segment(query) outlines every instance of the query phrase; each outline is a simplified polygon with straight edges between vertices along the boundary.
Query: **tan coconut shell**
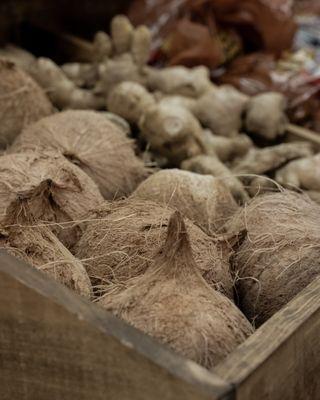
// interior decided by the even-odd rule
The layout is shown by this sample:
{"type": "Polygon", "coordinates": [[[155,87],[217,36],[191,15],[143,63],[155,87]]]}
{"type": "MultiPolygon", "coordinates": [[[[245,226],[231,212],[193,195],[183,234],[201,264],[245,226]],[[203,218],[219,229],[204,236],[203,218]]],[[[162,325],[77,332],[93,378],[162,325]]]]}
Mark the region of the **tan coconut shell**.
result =
{"type": "Polygon", "coordinates": [[[230,353],[250,335],[253,330],[250,324],[232,302],[223,295],[209,287],[199,273],[199,268],[194,260],[186,227],[180,214],[176,212],[170,220],[165,244],[161,247],[150,266],[144,275],[132,280],[125,291],[120,287],[101,299],[99,304],[130,324],[162,342],[169,345],[173,350],[207,368],[212,368],[230,353]]]}
{"type": "Polygon", "coordinates": [[[238,277],[237,288],[242,309],[248,318],[260,325],[280,309],[320,274],[320,207],[304,195],[286,191],[279,193],[262,195],[257,197],[238,214],[234,218],[230,225],[230,231],[235,232],[247,231],[246,235],[241,242],[234,258],[234,265],[236,276],[238,277]]]}
{"type": "MultiPolygon", "coordinates": [[[[155,254],[166,235],[168,223],[172,210],[158,205],[150,201],[134,200],[129,199],[124,201],[110,203],[106,202],[89,217],[93,220],[87,223],[87,227],[81,239],[75,248],[74,254],[83,262],[92,281],[98,285],[103,285],[102,291],[108,291],[113,284],[120,284],[125,287],[128,279],[143,274],[153,260],[155,254]]],[[[186,222],[190,234],[192,246],[195,258],[203,276],[212,287],[233,298],[233,283],[229,269],[230,246],[223,240],[207,236],[204,232],[190,221],[186,222]]]]}
{"type": "Polygon", "coordinates": [[[158,171],[140,184],[131,197],[144,200],[150,200],[162,205],[178,210],[186,217],[204,230],[209,235],[216,232],[223,232],[226,221],[237,211],[238,207],[230,191],[221,180],[208,175],[202,175],[187,171],[175,169],[158,171]]]}
{"type": "Polygon", "coordinates": [[[48,224],[66,246],[71,247],[78,240],[80,233],[80,228],[69,222],[79,220],[91,209],[96,208],[103,200],[97,186],[81,169],[71,163],[58,153],[54,151],[47,151],[42,153],[32,152],[17,154],[5,155],[0,158],[0,219],[5,215],[7,208],[16,198],[20,199],[22,213],[27,206],[29,216],[39,223],[48,224]]]}
{"type": "Polygon", "coordinates": [[[63,245],[47,226],[37,226],[35,221],[29,216],[33,213],[28,211],[28,205],[18,199],[11,203],[7,210],[7,215],[0,225],[0,249],[5,249],[11,254],[25,261],[37,269],[81,295],[88,298],[92,296],[92,289],[89,277],[81,262],[74,257],[63,245]]]}
{"type": "Polygon", "coordinates": [[[43,119],[25,130],[22,133],[13,145],[11,151],[17,152],[32,149],[38,149],[50,147],[60,151],[63,155],[89,175],[98,185],[103,196],[108,199],[112,199],[130,194],[135,188],[147,175],[143,162],[135,156],[132,143],[118,127],[102,115],[93,111],[81,111],[65,111],[43,119]]]}
{"type": "Polygon", "coordinates": [[[21,131],[25,127],[38,120],[53,113],[53,107],[43,91],[34,80],[10,61],[0,60],[0,119],[1,123],[0,130],[0,147],[5,147],[11,144],[15,138],[21,131]]]}

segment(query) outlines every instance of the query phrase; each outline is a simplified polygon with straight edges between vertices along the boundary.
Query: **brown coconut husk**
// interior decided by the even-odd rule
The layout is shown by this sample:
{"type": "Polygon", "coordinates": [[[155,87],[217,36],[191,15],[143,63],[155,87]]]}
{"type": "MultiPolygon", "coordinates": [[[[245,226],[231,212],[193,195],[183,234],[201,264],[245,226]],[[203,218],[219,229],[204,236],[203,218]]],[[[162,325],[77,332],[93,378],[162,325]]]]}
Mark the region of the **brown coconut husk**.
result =
{"type": "Polygon", "coordinates": [[[234,258],[234,268],[237,279],[237,289],[240,300],[240,305],[246,316],[259,326],[279,310],[320,274],[320,207],[312,201],[305,195],[287,191],[279,193],[262,195],[255,198],[240,212],[233,219],[230,224],[230,231],[235,232],[246,231],[246,235],[240,243],[234,258]]]}
{"type": "Polygon", "coordinates": [[[58,153],[54,151],[47,151],[42,153],[34,152],[28,152],[19,154],[3,155],[0,159],[0,219],[5,216],[7,208],[13,200],[18,198],[20,202],[20,211],[39,224],[48,225],[51,229],[68,248],[72,247],[79,238],[81,231],[72,221],[78,221],[91,209],[96,208],[103,200],[98,188],[92,180],[82,170],[71,163],[58,153]]]}
{"type": "Polygon", "coordinates": [[[194,260],[186,227],[180,214],[176,211],[169,221],[166,241],[161,247],[149,268],[144,275],[131,280],[130,284],[127,289],[117,288],[112,292],[101,299],[99,304],[138,329],[168,345],[178,353],[194,361],[207,368],[212,368],[230,353],[253,332],[251,325],[231,301],[217,291],[212,290],[204,280],[199,272],[199,268],[194,260]]]}
{"type": "Polygon", "coordinates": [[[23,128],[40,119],[53,113],[53,107],[49,100],[43,91],[34,80],[13,63],[5,60],[0,60],[0,119],[1,123],[0,130],[0,147],[4,148],[10,145],[23,128]]]}
{"type": "Polygon", "coordinates": [[[141,181],[148,175],[142,161],[135,156],[132,143],[118,127],[102,115],[93,111],[65,111],[43,119],[22,132],[20,136],[15,142],[11,151],[23,151],[27,149],[37,149],[45,147],[50,147],[60,151],[67,159],[77,165],[93,179],[99,187],[101,192],[107,200],[129,195],[141,181]]]}
{"type": "MultiPolygon", "coordinates": [[[[128,279],[143,274],[154,260],[154,256],[161,244],[165,239],[168,223],[172,210],[158,205],[152,202],[133,199],[104,204],[90,216],[91,222],[87,222],[87,227],[82,237],[75,248],[74,254],[83,262],[91,279],[95,286],[100,287],[102,293],[108,292],[114,283],[126,287],[128,279]]],[[[191,239],[191,244],[195,259],[203,277],[211,287],[220,291],[233,299],[233,283],[229,269],[230,247],[224,240],[210,237],[187,219],[186,223],[191,239]]]]}
{"type": "Polygon", "coordinates": [[[7,209],[7,214],[0,224],[0,249],[4,249],[16,257],[25,261],[35,268],[42,272],[81,295],[85,297],[90,298],[92,294],[92,287],[87,273],[81,262],[74,257],[57,238],[47,226],[38,226],[31,216],[32,212],[28,209],[28,205],[24,205],[23,209],[19,198],[13,201],[7,209]]]}
{"type": "Polygon", "coordinates": [[[208,175],[202,175],[187,171],[174,169],[170,170],[164,170],[157,172],[141,183],[132,195],[131,198],[153,201],[161,205],[168,206],[179,211],[186,217],[204,230],[208,234],[223,232],[227,220],[237,211],[238,207],[230,191],[221,180],[208,175]]]}

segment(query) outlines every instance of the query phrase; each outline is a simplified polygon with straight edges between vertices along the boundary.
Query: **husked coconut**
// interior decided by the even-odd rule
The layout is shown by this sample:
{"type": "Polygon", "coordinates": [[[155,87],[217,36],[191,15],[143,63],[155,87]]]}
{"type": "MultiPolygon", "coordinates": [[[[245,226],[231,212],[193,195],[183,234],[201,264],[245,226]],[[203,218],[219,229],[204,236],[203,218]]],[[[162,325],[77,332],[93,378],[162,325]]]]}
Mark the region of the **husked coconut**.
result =
{"type": "Polygon", "coordinates": [[[238,207],[231,193],[221,180],[208,175],[202,175],[186,171],[175,169],[168,169],[157,172],[141,183],[132,195],[131,198],[153,201],[161,205],[170,207],[179,211],[186,217],[204,230],[208,234],[216,232],[223,231],[226,222],[236,211],[238,207]]]}
{"type": "Polygon", "coordinates": [[[130,194],[135,188],[148,174],[142,162],[134,153],[132,141],[127,138],[123,131],[98,112],[77,110],[79,111],[65,111],[43,119],[32,125],[22,132],[11,148],[12,152],[23,151],[31,149],[53,148],[59,151],[70,161],[79,167],[91,177],[99,187],[102,194],[106,199],[112,199],[130,194]]]}
{"type": "Polygon", "coordinates": [[[55,151],[48,151],[40,153],[31,151],[25,153],[4,155],[0,157],[0,220],[4,217],[11,202],[19,197],[21,204],[21,213],[25,213],[25,206],[33,220],[50,227],[67,247],[71,247],[78,240],[81,229],[71,222],[80,220],[91,209],[98,206],[103,200],[98,188],[92,180],[79,168],[71,163],[55,151]]]}
{"type": "MultiPolygon", "coordinates": [[[[82,260],[93,283],[100,287],[103,292],[107,292],[115,283],[126,287],[128,279],[143,274],[153,260],[160,243],[164,240],[169,220],[172,210],[160,206],[153,202],[134,199],[128,199],[124,201],[112,202],[106,202],[88,217],[87,226],[80,240],[76,246],[74,253],[78,259],[82,260]]],[[[210,237],[190,221],[186,221],[190,235],[194,256],[202,275],[209,285],[225,294],[232,299],[233,295],[233,283],[229,269],[230,247],[226,241],[216,237],[210,237]]]]}
{"type": "Polygon", "coordinates": [[[53,107],[44,92],[35,81],[12,62],[0,59],[0,119],[1,123],[0,130],[0,148],[10,145],[19,134],[23,128],[40,119],[53,113],[53,107]]]}
{"type": "Polygon", "coordinates": [[[235,273],[238,278],[237,285],[241,308],[247,317],[259,326],[278,311],[305,287],[320,275],[320,207],[304,195],[286,191],[279,193],[262,195],[255,198],[231,220],[230,231],[234,233],[246,233],[240,242],[234,258],[234,267],[235,273]]]}
{"type": "Polygon", "coordinates": [[[166,242],[161,246],[145,274],[131,280],[127,288],[117,287],[109,294],[103,297],[98,303],[102,306],[138,329],[166,344],[179,354],[207,368],[211,368],[217,364],[246,339],[253,331],[252,327],[237,307],[223,295],[209,287],[199,273],[199,268],[194,260],[186,227],[180,214],[177,212],[170,218],[166,242]]]}
{"type": "Polygon", "coordinates": [[[81,262],[74,257],[63,245],[47,226],[38,226],[32,215],[32,210],[29,210],[29,204],[25,200],[18,197],[9,206],[5,217],[0,224],[0,249],[4,249],[16,257],[25,261],[35,268],[42,272],[81,295],[88,298],[92,296],[92,287],[87,273],[81,262]]]}

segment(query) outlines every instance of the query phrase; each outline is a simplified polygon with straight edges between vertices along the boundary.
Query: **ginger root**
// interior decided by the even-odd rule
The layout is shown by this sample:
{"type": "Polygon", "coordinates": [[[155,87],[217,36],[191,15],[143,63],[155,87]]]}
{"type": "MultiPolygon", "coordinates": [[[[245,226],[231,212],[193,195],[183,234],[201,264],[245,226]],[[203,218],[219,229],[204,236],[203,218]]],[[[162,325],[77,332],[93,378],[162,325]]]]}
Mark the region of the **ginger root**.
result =
{"type": "Polygon", "coordinates": [[[274,146],[267,147],[262,149],[254,148],[249,151],[245,157],[234,164],[232,171],[237,174],[255,174],[260,175],[275,170],[287,162],[294,159],[310,156],[312,153],[311,145],[307,142],[295,142],[291,143],[286,143],[274,146]]]}
{"type": "Polygon", "coordinates": [[[95,34],[93,43],[94,49],[93,53],[95,62],[103,62],[105,61],[111,56],[113,48],[112,40],[108,34],[102,31],[99,31],[95,34]]]}
{"type": "Polygon", "coordinates": [[[242,115],[248,102],[248,97],[230,86],[222,86],[218,88],[213,88],[205,94],[197,101],[196,105],[193,109],[194,114],[199,120],[203,126],[208,128],[216,135],[230,137],[236,136],[241,128],[242,124],[242,115]]]}
{"type": "Polygon", "coordinates": [[[199,155],[197,156],[186,160],[181,163],[181,169],[205,175],[211,175],[215,177],[220,178],[223,183],[228,187],[231,192],[233,196],[239,203],[243,203],[248,200],[248,196],[242,184],[238,178],[232,174],[232,172],[217,158],[213,156],[203,155],[199,155]]]}
{"type": "Polygon", "coordinates": [[[159,92],[155,92],[157,93],[154,93],[155,98],[158,100],[159,104],[164,105],[175,107],[177,106],[186,108],[192,112],[196,104],[196,99],[185,96],[175,95],[164,95],[159,92]]]}
{"type": "Polygon", "coordinates": [[[69,79],[60,67],[51,60],[46,58],[39,58],[36,63],[33,70],[32,76],[47,92],[48,96],[55,106],[61,109],[91,109],[96,110],[103,109],[105,105],[105,101],[104,98],[97,95],[92,91],[78,88],[76,84],[69,79]]]}
{"type": "Polygon", "coordinates": [[[72,63],[68,63],[61,65],[61,69],[69,80],[71,80],[77,86],[81,88],[93,88],[98,80],[98,71],[96,65],[89,63],[79,63],[76,62],[72,63]]]}
{"type": "Polygon", "coordinates": [[[148,27],[141,25],[136,28],[133,33],[131,51],[133,59],[135,63],[140,69],[144,67],[148,63],[150,55],[151,41],[152,40],[151,33],[148,27]]]}
{"type": "Polygon", "coordinates": [[[117,15],[112,19],[111,24],[111,35],[113,44],[113,48],[116,54],[121,54],[129,52],[131,47],[134,29],[131,23],[128,18],[124,15],[117,15]]]}
{"type": "Polygon", "coordinates": [[[95,39],[96,46],[99,50],[99,54],[98,59],[103,61],[99,66],[100,87],[102,88],[103,92],[108,94],[113,87],[124,81],[130,81],[139,83],[145,86],[146,80],[146,65],[150,56],[151,38],[151,32],[146,26],[133,27],[127,17],[121,15],[113,18],[111,25],[111,36],[110,45],[108,36],[100,34],[95,39]],[[107,49],[103,55],[103,48],[107,49]]]}
{"type": "Polygon", "coordinates": [[[109,111],[120,116],[125,119],[131,124],[137,124],[142,116],[148,109],[156,104],[156,102],[152,94],[147,91],[144,86],[143,86],[138,83],[128,81],[130,82],[123,82],[118,85],[114,87],[107,99],[107,107],[109,111]]]}
{"type": "Polygon", "coordinates": [[[243,134],[239,135],[234,138],[225,137],[214,135],[211,131],[206,129],[207,130],[203,130],[203,142],[207,155],[217,156],[222,162],[226,162],[245,155],[253,145],[252,141],[247,135],[243,134]]]}
{"type": "Polygon", "coordinates": [[[277,182],[284,186],[292,186],[312,191],[320,191],[320,153],[312,157],[303,158],[291,162],[281,169],[277,171],[275,178],[277,182]]]}
{"type": "Polygon", "coordinates": [[[203,153],[200,137],[201,133],[201,126],[195,117],[187,109],[178,106],[174,107],[159,104],[149,108],[142,116],[139,125],[141,132],[141,136],[150,144],[150,149],[167,158],[172,166],[178,166],[184,160],[199,154],[203,153]]]}
{"type": "Polygon", "coordinates": [[[180,66],[175,67],[170,67],[162,69],[148,68],[146,83],[148,88],[152,91],[158,91],[170,95],[176,95],[185,96],[193,98],[198,98],[208,91],[213,86],[210,80],[209,71],[207,68],[202,66],[193,68],[192,69],[180,66]]]}
{"type": "Polygon", "coordinates": [[[273,92],[260,94],[251,98],[248,104],[245,123],[247,131],[253,133],[266,139],[272,140],[284,134],[286,125],[288,122],[285,112],[286,106],[286,100],[283,94],[273,92]]]}

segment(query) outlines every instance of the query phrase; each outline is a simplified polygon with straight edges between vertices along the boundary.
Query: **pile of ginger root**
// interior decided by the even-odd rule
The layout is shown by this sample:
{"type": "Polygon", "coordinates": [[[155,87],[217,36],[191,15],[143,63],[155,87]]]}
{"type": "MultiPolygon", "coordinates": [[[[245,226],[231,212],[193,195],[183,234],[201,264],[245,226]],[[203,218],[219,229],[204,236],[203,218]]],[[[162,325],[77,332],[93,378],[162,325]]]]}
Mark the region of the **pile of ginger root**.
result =
{"type": "Polygon", "coordinates": [[[227,85],[218,86],[211,82],[209,70],[203,66],[188,68],[181,66],[174,66],[159,68],[148,65],[152,38],[150,30],[145,26],[134,27],[125,15],[119,15],[112,18],[109,33],[98,31],[92,39],[92,58],[85,63],[69,62],[59,66],[49,58],[37,58],[26,51],[10,45],[0,50],[0,58],[8,58],[29,74],[45,90],[54,106],[59,110],[72,109],[91,109],[101,112],[137,140],[140,154],[148,165],[160,168],[179,168],[202,174],[215,176],[223,181],[238,202],[242,204],[251,197],[269,190],[277,190],[279,184],[289,189],[310,191],[312,198],[317,199],[320,192],[320,177],[315,177],[311,180],[304,177],[318,161],[313,158],[317,149],[306,142],[296,142],[286,134],[287,119],[285,98],[281,93],[269,92],[250,97],[227,85]]]}
{"type": "MultiPolygon", "coordinates": [[[[108,32],[100,31],[95,34],[91,43],[91,55],[85,63],[71,60],[61,66],[48,58],[36,57],[26,50],[10,44],[0,50],[0,59],[8,60],[34,80],[47,96],[53,106],[51,113],[69,110],[90,110],[98,112],[122,130],[130,141],[134,140],[137,156],[152,170],[176,168],[198,174],[211,176],[221,181],[240,206],[254,197],[265,192],[278,191],[281,186],[295,191],[306,191],[313,200],[320,202],[320,173],[313,173],[320,166],[316,148],[306,141],[294,141],[287,133],[286,99],[281,93],[269,92],[250,97],[229,85],[218,86],[210,80],[210,71],[204,66],[189,68],[182,66],[157,67],[149,65],[152,34],[146,26],[134,27],[125,15],[117,15],[112,20],[108,32]]],[[[4,137],[9,135],[0,131],[0,146],[4,152],[4,137]]],[[[3,109],[3,116],[8,113],[3,109]]],[[[14,91],[20,90],[14,86],[14,91]]]]}

